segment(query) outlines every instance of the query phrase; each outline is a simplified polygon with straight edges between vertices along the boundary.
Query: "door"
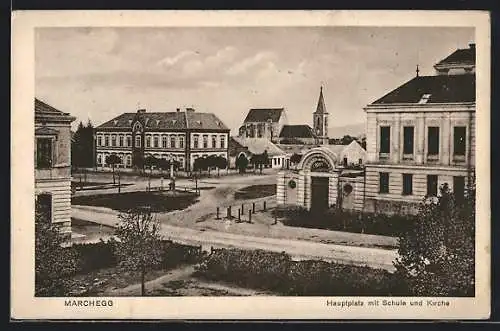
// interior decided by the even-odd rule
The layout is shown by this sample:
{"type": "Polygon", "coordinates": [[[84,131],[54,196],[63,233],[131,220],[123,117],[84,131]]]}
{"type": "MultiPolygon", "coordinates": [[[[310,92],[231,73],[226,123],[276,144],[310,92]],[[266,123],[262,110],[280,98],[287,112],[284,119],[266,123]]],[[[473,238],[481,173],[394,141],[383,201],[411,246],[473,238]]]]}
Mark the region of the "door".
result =
{"type": "Polygon", "coordinates": [[[312,181],[311,182],[311,211],[318,212],[323,212],[327,210],[329,206],[328,202],[329,192],[329,177],[311,177],[312,181]]]}

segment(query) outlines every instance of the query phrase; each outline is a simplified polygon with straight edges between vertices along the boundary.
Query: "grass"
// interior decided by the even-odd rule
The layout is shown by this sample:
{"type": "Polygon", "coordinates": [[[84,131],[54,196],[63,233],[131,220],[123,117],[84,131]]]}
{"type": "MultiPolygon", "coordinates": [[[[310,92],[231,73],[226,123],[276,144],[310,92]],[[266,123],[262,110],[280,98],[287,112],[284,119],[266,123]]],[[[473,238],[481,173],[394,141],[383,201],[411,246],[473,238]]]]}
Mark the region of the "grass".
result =
{"type": "Polygon", "coordinates": [[[133,192],[93,195],[72,197],[71,203],[74,205],[85,205],[90,206],[107,207],[122,212],[135,208],[147,205],[151,207],[151,212],[168,212],[174,210],[183,210],[196,202],[197,196],[195,193],[187,192],[177,192],[173,195],[167,192],[145,192],[133,192]]]}
{"type": "Polygon", "coordinates": [[[265,197],[272,196],[276,194],[276,184],[265,184],[261,185],[252,185],[241,189],[234,194],[235,199],[239,200],[243,200],[254,199],[265,197]]]}

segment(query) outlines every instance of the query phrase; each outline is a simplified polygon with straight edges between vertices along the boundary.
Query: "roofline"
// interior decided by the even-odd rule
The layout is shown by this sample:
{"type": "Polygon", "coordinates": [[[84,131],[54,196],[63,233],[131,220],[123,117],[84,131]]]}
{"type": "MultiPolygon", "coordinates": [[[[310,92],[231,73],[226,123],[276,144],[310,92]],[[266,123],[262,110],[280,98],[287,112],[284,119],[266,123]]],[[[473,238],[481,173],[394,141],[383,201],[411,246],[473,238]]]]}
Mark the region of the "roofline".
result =
{"type": "Polygon", "coordinates": [[[429,103],[425,104],[411,103],[402,103],[380,104],[370,104],[363,108],[364,111],[369,112],[404,112],[406,108],[406,110],[413,110],[418,109],[422,111],[443,111],[443,108],[450,109],[450,111],[475,111],[476,101],[472,102],[467,102],[445,103],[429,103]]]}
{"type": "Polygon", "coordinates": [[[76,117],[66,114],[57,115],[51,114],[46,114],[36,113],[35,116],[35,122],[42,122],[46,121],[53,122],[59,122],[70,123],[76,120],[76,117]]]}

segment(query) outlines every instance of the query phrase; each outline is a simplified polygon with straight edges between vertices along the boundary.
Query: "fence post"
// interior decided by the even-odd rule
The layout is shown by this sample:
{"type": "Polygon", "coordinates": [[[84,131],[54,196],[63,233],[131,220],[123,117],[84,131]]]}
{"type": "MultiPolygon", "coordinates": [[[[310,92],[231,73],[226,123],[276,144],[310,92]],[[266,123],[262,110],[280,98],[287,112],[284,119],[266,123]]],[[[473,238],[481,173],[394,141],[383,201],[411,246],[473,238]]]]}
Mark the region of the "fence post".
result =
{"type": "Polygon", "coordinates": [[[238,221],[241,221],[240,209],[238,209],[238,221]]]}
{"type": "Polygon", "coordinates": [[[266,201],[264,201],[263,204],[263,210],[266,211],[266,201]]]}
{"type": "Polygon", "coordinates": [[[241,211],[243,215],[244,213],[244,204],[241,205],[241,211]]]}
{"type": "Polygon", "coordinates": [[[231,207],[230,205],[227,209],[227,218],[231,218],[231,207]]]}
{"type": "Polygon", "coordinates": [[[217,207],[216,210],[216,219],[219,220],[220,219],[219,216],[219,207],[217,207]]]}
{"type": "Polygon", "coordinates": [[[252,213],[250,209],[249,210],[248,212],[249,216],[249,223],[252,223],[251,217],[252,219],[252,213]]]}
{"type": "Polygon", "coordinates": [[[253,202],[252,205],[252,213],[255,213],[255,202],[253,202]]]}

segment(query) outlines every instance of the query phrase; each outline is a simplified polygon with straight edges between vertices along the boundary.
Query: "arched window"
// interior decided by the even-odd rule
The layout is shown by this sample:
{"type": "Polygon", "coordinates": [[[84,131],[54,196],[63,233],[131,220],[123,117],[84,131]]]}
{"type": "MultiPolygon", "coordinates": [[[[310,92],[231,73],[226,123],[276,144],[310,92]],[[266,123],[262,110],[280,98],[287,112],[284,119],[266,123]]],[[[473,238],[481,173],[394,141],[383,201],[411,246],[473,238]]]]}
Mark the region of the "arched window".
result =
{"type": "Polygon", "coordinates": [[[140,135],[136,135],[135,138],[135,146],[136,148],[140,148],[141,146],[141,137],[140,135]]]}

